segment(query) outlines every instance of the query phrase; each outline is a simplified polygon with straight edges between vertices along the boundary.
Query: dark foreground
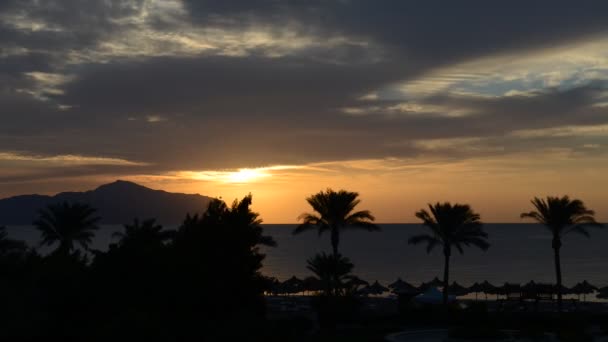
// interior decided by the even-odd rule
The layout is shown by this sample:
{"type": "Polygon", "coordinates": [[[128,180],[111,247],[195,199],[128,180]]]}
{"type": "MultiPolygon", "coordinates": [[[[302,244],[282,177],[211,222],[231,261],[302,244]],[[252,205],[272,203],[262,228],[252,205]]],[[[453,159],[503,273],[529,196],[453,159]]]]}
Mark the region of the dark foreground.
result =
{"type": "MultiPolygon", "coordinates": [[[[336,318],[335,325],[320,328],[311,316],[294,314],[271,318],[266,321],[266,329],[258,340],[295,341],[384,341],[388,335],[404,331],[440,331],[454,341],[536,340],[579,341],[595,341],[608,339],[608,314],[601,312],[571,312],[559,314],[555,312],[488,312],[484,303],[473,305],[466,309],[460,309],[454,306],[447,313],[442,306],[401,308],[401,312],[393,314],[381,314],[363,311],[349,317],[336,318]]],[[[402,339],[406,341],[416,341],[416,337],[402,339]]]]}

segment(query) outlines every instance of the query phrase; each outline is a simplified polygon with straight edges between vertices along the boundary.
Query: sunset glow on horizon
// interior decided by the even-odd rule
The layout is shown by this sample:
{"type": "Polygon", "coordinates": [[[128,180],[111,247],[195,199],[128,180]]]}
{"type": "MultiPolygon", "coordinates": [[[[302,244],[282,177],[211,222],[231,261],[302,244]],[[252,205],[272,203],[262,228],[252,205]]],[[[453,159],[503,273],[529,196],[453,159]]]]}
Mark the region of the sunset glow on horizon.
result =
{"type": "Polygon", "coordinates": [[[439,6],[405,1],[376,4],[370,1],[286,2],[217,2],[181,0],[120,0],[120,6],[100,1],[90,8],[80,4],[10,1],[0,7],[0,28],[9,33],[0,49],[0,198],[29,193],[52,194],[64,191],[87,190],[117,179],[127,179],[155,189],[207,195],[231,201],[251,193],[264,222],[292,222],[307,208],[305,197],[326,188],[354,190],[381,222],[412,222],[414,211],[433,201],[469,202],[490,222],[519,222],[518,215],[534,196],[570,194],[587,202],[601,220],[608,221],[608,39],[604,5],[573,6],[476,3],[473,7],[449,2],[439,6]]]}

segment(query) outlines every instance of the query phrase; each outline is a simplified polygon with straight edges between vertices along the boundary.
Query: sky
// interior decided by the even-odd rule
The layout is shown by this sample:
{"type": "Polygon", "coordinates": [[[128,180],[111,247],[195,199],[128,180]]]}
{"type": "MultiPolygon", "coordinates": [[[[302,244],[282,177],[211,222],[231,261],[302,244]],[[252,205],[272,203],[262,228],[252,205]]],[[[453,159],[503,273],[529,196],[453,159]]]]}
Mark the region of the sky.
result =
{"type": "Polygon", "coordinates": [[[249,0],[235,1],[213,0],[1,0],[0,5],[0,197],[31,193],[52,194],[62,191],[87,190],[117,179],[131,180],[156,189],[208,195],[231,201],[252,192],[254,206],[266,223],[292,223],[308,208],[304,198],[328,187],[360,192],[362,209],[370,209],[379,222],[416,222],[414,212],[430,202],[447,201],[471,204],[486,222],[520,222],[519,213],[531,210],[531,197],[566,194],[583,200],[604,221],[608,221],[608,1],[476,1],[249,0]]]}

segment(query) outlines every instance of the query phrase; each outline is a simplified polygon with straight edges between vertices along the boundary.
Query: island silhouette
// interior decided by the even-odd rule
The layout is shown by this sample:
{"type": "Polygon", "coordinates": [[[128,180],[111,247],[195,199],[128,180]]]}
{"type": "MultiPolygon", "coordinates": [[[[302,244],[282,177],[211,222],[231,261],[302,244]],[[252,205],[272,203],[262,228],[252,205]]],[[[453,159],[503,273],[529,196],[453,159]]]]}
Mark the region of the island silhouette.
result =
{"type": "Polygon", "coordinates": [[[187,214],[203,211],[208,205],[212,198],[207,196],[196,194],[173,193],[160,190],[155,190],[126,180],[118,180],[111,183],[102,185],[93,190],[81,192],[62,192],[52,196],[34,194],[14,196],[0,200],[0,225],[31,225],[38,215],[40,210],[52,204],[67,202],[87,204],[97,209],[97,213],[101,218],[100,224],[122,224],[132,221],[136,216],[145,218],[154,217],[159,223],[168,225],[181,223],[187,214]]]}

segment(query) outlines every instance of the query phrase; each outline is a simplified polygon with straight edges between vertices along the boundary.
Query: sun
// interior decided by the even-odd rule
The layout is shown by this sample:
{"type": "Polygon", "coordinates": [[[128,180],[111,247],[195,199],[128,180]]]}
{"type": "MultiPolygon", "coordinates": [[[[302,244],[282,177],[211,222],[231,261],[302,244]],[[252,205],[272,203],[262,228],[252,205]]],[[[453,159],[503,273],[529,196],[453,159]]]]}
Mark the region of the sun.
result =
{"type": "Polygon", "coordinates": [[[229,172],[226,176],[226,181],[230,183],[247,183],[252,182],[261,178],[271,176],[262,169],[243,168],[233,172],[229,172]]]}

